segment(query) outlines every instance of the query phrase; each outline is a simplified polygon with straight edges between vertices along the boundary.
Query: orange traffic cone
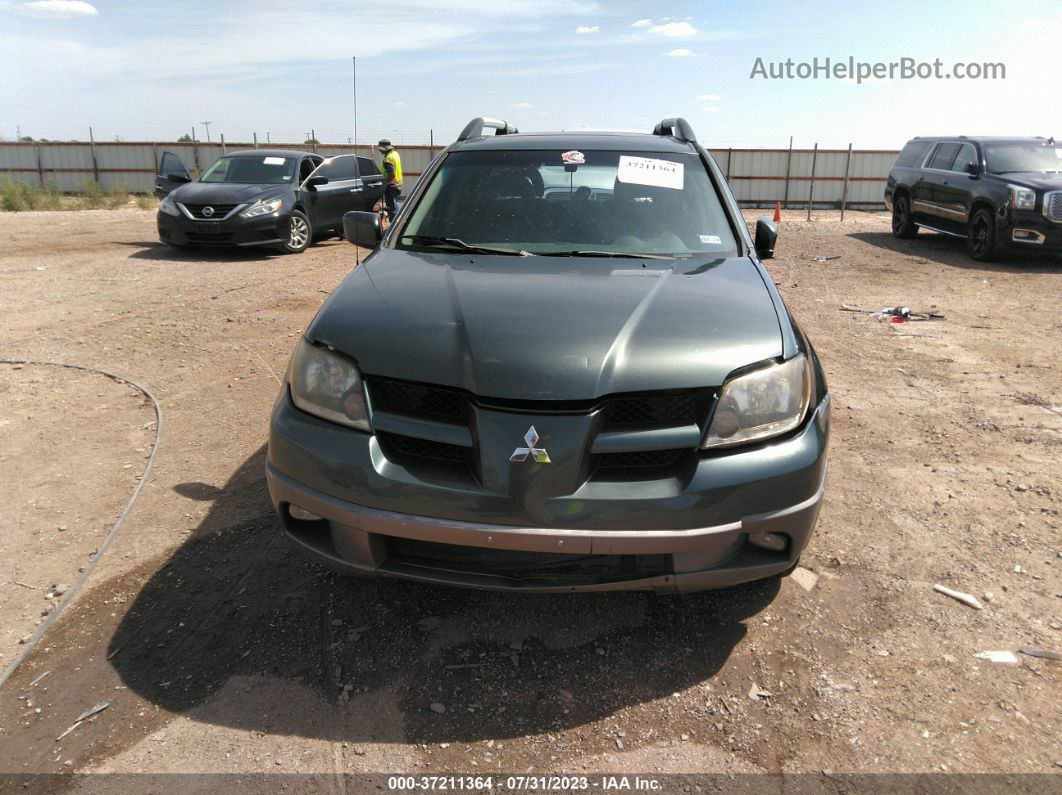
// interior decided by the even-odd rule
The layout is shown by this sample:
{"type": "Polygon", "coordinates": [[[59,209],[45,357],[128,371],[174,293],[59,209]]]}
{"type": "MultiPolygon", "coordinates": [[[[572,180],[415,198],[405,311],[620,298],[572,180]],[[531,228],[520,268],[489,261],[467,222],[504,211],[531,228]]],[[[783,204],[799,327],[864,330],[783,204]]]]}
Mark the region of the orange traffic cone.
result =
{"type": "Polygon", "coordinates": [[[781,203],[776,201],[776,205],[773,218],[773,223],[780,223],[781,219],[781,203]]]}

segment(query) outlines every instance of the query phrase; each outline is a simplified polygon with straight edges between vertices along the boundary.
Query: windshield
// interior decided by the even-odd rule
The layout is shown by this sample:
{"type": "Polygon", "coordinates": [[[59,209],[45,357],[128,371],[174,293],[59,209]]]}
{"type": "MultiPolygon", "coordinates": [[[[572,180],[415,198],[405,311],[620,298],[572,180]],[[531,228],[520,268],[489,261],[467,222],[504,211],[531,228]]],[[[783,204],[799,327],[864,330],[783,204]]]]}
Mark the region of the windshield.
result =
{"type": "Polygon", "coordinates": [[[210,183],[277,184],[292,183],[294,173],[296,158],[279,156],[241,155],[223,157],[214,162],[201,177],[200,181],[210,183]]]}
{"type": "Polygon", "coordinates": [[[1052,144],[1037,142],[1022,142],[1024,143],[986,144],[985,151],[988,171],[995,173],[1022,172],[1054,172],[1062,169],[1062,148],[1052,144]]]}
{"type": "Polygon", "coordinates": [[[415,249],[455,238],[462,247],[500,247],[532,254],[570,255],[581,251],[593,254],[687,256],[709,254],[720,257],[736,256],[737,245],[718,196],[700,159],[694,154],[560,150],[552,151],[499,151],[459,152],[449,155],[416,206],[398,242],[400,248],[415,249]]]}

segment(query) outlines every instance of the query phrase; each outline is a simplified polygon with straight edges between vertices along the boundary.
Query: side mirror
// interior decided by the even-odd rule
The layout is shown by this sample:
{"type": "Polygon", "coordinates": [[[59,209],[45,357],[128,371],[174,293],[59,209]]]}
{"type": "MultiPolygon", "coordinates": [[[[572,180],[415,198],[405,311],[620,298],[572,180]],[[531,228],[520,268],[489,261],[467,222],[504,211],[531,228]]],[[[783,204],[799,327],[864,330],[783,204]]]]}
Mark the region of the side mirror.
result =
{"type": "Polygon", "coordinates": [[[964,169],[965,173],[972,177],[978,177],[980,173],[980,169],[978,165],[974,162],[970,162],[966,164],[964,169]]]}
{"type": "Polygon", "coordinates": [[[312,176],[306,180],[305,187],[310,190],[314,190],[319,186],[329,183],[329,179],[327,176],[319,175],[317,176],[312,176]]]}
{"type": "Polygon", "coordinates": [[[774,254],[774,250],[777,238],[777,227],[772,220],[765,216],[757,219],[755,235],[755,248],[757,255],[761,260],[772,258],[774,254]]]}
{"type": "Polygon", "coordinates": [[[382,229],[379,214],[374,212],[356,211],[351,211],[344,214],[343,219],[344,236],[349,243],[375,249],[382,238],[382,229]]]}

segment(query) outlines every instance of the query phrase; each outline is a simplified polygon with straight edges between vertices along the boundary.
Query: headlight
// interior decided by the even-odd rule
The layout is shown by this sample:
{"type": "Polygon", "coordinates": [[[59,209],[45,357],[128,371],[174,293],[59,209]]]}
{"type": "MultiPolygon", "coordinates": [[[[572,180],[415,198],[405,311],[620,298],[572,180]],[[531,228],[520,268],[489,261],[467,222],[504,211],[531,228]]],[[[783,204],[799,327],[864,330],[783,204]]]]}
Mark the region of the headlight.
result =
{"type": "Polygon", "coordinates": [[[293,402],[302,411],[339,424],[366,431],[370,430],[364,391],[360,373],[352,363],[329,351],[302,341],[294,353],[289,370],[289,383],[293,402]]]}
{"type": "Polygon", "coordinates": [[[813,390],[812,369],[807,357],[802,354],[786,362],[765,367],[731,379],[723,386],[707,433],[702,444],[702,449],[726,447],[767,439],[790,431],[802,422],[811,403],[813,390]]]}
{"type": "Polygon", "coordinates": [[[159,210],[164,213],[174,216],[179,216],[181,213],[175,201],[168,195],[162,199],[159,205],[159,210]]]}
{"type": "Polygon", "coordinates": [[[1036,192],[1031,189],[1014,185],[1008,185],[1010,196],[1009,206],[1014,209],[1031,210],[1035,209],[1036,201],[1036,192]]]}
{"type": "Polygon", "coordinates": [[[269,199],[263,199],[256,202],[239,214],[244,218],[250,218],[263,216],[278,212],[283,206],[283,201],[281,197],[276,197],[269,199]]]}

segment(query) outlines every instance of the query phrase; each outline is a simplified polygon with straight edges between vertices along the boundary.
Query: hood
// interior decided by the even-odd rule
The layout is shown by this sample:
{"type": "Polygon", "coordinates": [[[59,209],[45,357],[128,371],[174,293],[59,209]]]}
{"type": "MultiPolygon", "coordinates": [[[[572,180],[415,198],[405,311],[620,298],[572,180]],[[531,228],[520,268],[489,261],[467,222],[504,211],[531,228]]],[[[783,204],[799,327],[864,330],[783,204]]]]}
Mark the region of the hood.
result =
{"type": "Polygon", "coordinates": [[[755,264],[748,258],[679,261],[588,259],[437,254],[383,249],[350,274],[330,297],[306,333],[311,340],[330,345],[354,358],[364,373],[461,388],[485,397],[537,400],[587,400],[613,393],[718,386],[733,369],[782,354],[782,339],[776,307],[755,264]]]}
{"type": "Polygon", "coordinates": [[[272,184],[204,183],[196,181],[179,186],[171,192],[170,196],[176,201],[198,204],[239,204],[252,202],[267,195],[278,195],[290,192],[292,186],[287,184],[272,184]]]}
{"type": "Polygon", "coordinates": [[[996,178],[1007,183],[1047,191],[1062,189],[1062,173],[1038,172],[1013,172],[1002,174],[993,174],[996,178]]]}

